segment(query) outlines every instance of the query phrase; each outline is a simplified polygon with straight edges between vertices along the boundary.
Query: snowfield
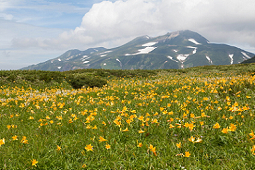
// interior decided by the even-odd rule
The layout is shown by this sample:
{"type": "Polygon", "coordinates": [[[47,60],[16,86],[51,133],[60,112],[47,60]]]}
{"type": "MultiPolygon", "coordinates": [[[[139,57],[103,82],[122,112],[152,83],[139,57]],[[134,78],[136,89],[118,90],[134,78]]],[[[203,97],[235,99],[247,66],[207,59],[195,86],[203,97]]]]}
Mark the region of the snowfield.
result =
{"type": "Polygon", "coordinates": [[[229,58],[231,59],[231,64],[233,64],[233,58],[234,54],[229,54],[229,58]]]}
{"type": "Polygon", "coordinates": [[[187,46],[187,48],[193,48],[194,49],[193,54],[196,54],[197,50],[197,47],[187,46]]]}
{"type": "Polygon", "coordinates": [[[202,43],[198,43],[195,39],[188,39],[189,41],[197,45],[198,45],[202,43]]]}
{"type": "Polygon", "coordinates": [[[148,47],[153,46],[154,45],[158,43],[159,42],[151,42],[144,44],[141,46],[148,47]]]}
{"type": "Polygon", "coordinates": [[[143,54],[147,54],[151,52],[157,48],[158,47],[147,47],[143,49],[139,49],[138,51],[140,52],[133,54],[125,54],[125,56],[136,55],[143,54]]]}
{"type": "Polygon", "coordinates": [[[177,58],[180,62],[184,62],[189,55],[190,54],[179,54],[177,57],[177,58]]]}
{"type": "Polygon", "coordinates": [[[246,54],[245,52],[241,52],[246,58],[250,59],[251,57],[246,54]]]}
{"type": "Polygon", "coordinates": [[[169,56],[166,57],[173,61],[178,62],[178,61],[173,59],[173,57],[169,56]]]}
{"type": "Polygon", "coordinates": [[[213,63],[209,56],[206,56],[206,57],[209,62],[209,63],[213,64],[213,63]]]}

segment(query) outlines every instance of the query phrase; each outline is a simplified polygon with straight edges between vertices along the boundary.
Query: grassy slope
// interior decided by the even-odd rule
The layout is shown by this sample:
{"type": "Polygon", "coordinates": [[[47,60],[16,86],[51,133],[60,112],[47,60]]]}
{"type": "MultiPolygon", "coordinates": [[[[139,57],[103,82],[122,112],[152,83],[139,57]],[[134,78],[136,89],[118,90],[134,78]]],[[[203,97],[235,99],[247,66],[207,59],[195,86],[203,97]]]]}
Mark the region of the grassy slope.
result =
{"type": "Polygon", "coordinates": [[[183,168],[190,169],[250,169],[255,166],[254,148],[254,114],[255,64],[246,64],[244,65],[218,66],[208,66],[191,68],[180,70],[166,70],[144,71],[79,70],[61,73],[57,72],[22,71],[1,71],[1,77],[2,87],[0,91],[0,105],[1,109],[0,116],[1,122],[0,133],[0,169],[60,169],[80,169],[84,168],[93,169],[177,169],[183,168]],[[73,90],[64,77],[71,74],[87,74],[108,79],[108,85],[102,88],[73,90]],[[34,158],[37,162],[36,167],[31,163],[34,158]],[[48,75],[58,75],[49,80],[48,75]],[[110,149],[106,149],[106,144],[110,144],[110,149]],[[89,145],[93,146],[92,151],[89,151],[89,145]],[[105,139],[100,141],[100,136],[105,139]],[[222,132],[225,127],[226,133],[222,132]],[[176,144],[180,144],[178,149],[176,144]]]}

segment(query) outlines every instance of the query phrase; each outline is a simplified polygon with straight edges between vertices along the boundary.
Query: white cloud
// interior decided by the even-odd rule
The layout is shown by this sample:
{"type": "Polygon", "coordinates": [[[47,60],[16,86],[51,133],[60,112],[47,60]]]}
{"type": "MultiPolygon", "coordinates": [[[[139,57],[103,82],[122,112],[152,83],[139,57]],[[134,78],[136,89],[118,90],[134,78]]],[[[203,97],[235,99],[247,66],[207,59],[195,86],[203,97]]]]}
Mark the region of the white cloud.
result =
{"type": "Polygon", "coordinates": [[[75,48],[88,47],[100,44],[108,45],[107,47],[117,45],[137,36],[146,35],[146,34],[151,36],[163,34],[169,31],[174,31],[182,29],[188,29],[196,31],[204,36],[211,41],[218,42],[234,43],[237,42],[246,43],[255,46],[255,36],[254,32],[255,24],[253,21],[255,20],[255,11],[253,8],[255,5],[255,0],[246,0],[242,1],[238,0],[232,0],[231,2],[227,0],[169,0],[127,0],[125,1],[119,0],[114,2],[108,1],[103,1],[94,5],[84,16],[80,26],[71,31],[62,33],[57,39],[42,40],[42,39],[27,40],[27,41],[44,48],[48,46],[55,48],[56,45],[60,48],[75,48]],[[36,41],[40,41],[37,43],[33,43],[36,41]]]}

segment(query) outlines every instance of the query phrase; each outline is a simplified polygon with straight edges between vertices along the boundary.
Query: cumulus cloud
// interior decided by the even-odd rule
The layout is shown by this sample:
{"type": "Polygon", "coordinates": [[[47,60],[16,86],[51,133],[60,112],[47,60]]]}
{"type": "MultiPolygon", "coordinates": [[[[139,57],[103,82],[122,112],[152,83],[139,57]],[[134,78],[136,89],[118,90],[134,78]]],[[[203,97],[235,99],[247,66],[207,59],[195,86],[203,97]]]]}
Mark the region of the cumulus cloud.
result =
{"type": "Polygon", "coordinates": [[[253,8],[255,5],[255,0],[212,0],[127,0],[118,0],[113,2],[109,1],[103,1],[94,5],[84,16],[80,26],[73,30],[64,32],[57,38],[49,39],[25,39],[24,42],[14,39],[13,44],[17,46],[22,43],[23,47],[28,46],[32,44],[39,47],[46,48],[87,48],[92,46],[105,45],[105,47],[113,47],[118,45],[138,36],[147,35],[154,36],[164,34],[168,32],[185,29],[189,29],[197,32],[203,35],[209,40],[214,42],[235,43],[244,43],[249,45],[255,47],[255,35],[254,31],[255,25],[255,11],[253,8]]]}

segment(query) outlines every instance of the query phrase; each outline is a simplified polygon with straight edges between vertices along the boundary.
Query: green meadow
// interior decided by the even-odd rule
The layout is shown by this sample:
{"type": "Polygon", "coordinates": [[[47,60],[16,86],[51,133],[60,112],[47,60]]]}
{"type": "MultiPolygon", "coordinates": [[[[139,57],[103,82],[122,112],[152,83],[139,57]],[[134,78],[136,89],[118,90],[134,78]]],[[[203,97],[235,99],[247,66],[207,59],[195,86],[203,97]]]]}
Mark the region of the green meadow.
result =
{"type": "Polygon", "coordinates": [[[0,71],[0,158],[0,169],[137,169],[251,169],[255,167],[255,68],[255,64],[241,64],[243,65],[220,66],[206,66],[175,70],[98,70],[94,69],[63,72],[35,71],[0,71]]]}

